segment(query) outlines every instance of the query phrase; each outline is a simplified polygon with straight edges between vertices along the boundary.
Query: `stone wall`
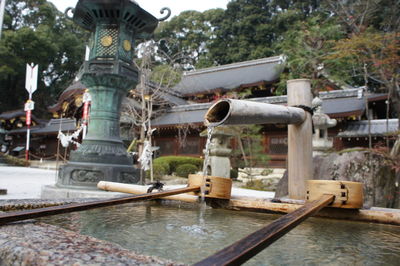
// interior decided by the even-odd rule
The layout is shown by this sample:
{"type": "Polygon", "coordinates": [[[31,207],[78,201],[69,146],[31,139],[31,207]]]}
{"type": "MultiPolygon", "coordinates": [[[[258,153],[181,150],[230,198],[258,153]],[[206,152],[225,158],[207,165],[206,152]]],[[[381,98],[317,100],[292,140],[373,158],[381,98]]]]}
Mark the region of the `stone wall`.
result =
{"type": "MultiPolygon", "coordinates": [[[[400,208],[400,190],[398,184],[396,184],[396,177],[394,171],[387,162],[384,157],[376,154],[372,154],[365,150],[353,150],[339,153],[331,153],[314,157],[314,179],[319,180],[339,180],[361,182],[364,184],[364,208],[373,207],[400,208]]],[[[287,186],[287,176],[285,175],[279,183],[276,193],[276,198],[284,197],[288,195],[287,186]]]]}

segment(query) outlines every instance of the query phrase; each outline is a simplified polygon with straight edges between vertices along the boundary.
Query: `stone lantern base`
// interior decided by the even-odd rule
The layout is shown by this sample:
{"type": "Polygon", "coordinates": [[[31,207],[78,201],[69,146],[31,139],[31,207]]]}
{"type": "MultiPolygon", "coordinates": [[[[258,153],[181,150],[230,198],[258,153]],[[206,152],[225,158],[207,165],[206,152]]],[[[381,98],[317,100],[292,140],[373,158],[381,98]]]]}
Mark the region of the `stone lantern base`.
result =
{"type": "Polygon", "coordinates": [[[74,162],[70,162],[60,168],[56,187],[67,188],[97,189],[97,183],[100,181],[106,181],[122,183],[129,183],[131,184],[138,183],[140,178],[140,170],[128,165],[104,164],[90,163],[92,164],[74,162]]]}

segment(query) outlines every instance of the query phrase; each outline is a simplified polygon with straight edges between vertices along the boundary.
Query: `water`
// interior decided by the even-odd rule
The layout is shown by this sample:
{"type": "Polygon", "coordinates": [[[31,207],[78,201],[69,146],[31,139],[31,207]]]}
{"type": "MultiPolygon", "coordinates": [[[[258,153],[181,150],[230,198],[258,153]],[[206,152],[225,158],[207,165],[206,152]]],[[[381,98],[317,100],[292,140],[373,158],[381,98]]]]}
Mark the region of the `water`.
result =
{"type": "MultiPolygon", "coordinates": [[[[190,264],[200,261],[227,246],[268,224],[280,216],[266,214],[246,212],[238,212],[181,205],[171,205],[154,202],[147,202],[139,205],[129,204],[46,218],[43,221],[101,239],[119,244],[123,247],[142,254],[150,255],[190,264]]],[[[344,221],[310,218],[246,263],[245,265],[399,265],[400,257],[400,227],[344,221]]]]}
{"type": "MultiPolygon", "coordinates": [[[[202,171],[203,177],[203,184],[205,184],[205,180],[204,180],[207,175],[212,173],[207,173],[207,168],[209,161],[209,156],[210,152],[212,135],[214,130],[214,127],[212,126],[208,126],[207,131],[207,139],[205,147],[204,161],[203,164],[203,173],[202,171]]],[[[203,185],[200,190],[201,196],[201,201],[203,204],[204,206],[205,198],[205,186],[203,185]]]]}
{"type": "Polygon", "coordinates": [[[205,147],[205,155],[203,165],[203,176],[205,176],[208,174],[207,171],[207,167],[209,160],[209,156],[210,152],[211,144],[212,135],[214,130],[214,127],[210,126],[207,129],[207,139],[205,147]]]}

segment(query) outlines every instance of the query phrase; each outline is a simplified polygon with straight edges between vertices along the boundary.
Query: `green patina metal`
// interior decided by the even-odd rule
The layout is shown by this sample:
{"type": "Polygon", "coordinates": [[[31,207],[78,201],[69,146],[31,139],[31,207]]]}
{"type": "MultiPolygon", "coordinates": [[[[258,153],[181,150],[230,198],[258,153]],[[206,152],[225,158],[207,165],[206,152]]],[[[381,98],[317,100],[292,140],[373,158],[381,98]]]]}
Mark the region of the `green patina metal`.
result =
{"type": "Polygon", "coordinates": [[[136,183],[139,178],[138,171],[132,167],[132,159],[127,153],[120,138],[120,130],[119,123],[121,102],[127,91],[134,88],[138,81],[138,70],[133,66],[134,47],[135,39],[150,36],[160,21],[141,8],[136,2],[129,0],[80,0],[73,12],[73,22],[92,33],[89,45],[91,51],[88,61],[84,62],[81,82],[90,90],[92,101],[88,133],[81,146],[75,151],[71,152],[70,162],[61,169],[57,185],[61,187],[95,187],[98,181],[103,180],[128,183],[136,183]]]}

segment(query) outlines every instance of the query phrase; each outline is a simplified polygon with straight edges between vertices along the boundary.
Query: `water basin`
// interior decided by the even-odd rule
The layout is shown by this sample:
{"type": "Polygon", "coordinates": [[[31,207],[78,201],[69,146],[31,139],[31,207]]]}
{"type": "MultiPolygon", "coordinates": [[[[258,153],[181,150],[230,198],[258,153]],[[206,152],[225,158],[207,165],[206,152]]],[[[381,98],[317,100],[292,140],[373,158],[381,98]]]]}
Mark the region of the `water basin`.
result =
{"type": "MultiPolygon", "coordinates": [[[[199,261],[268,224],[280,216],[260,213],[214,209],[204,206],[188,204],[175,204],[163,202],[147,202],[143,204],[129,204],[51,217],[42,218],[41,221],[55,225],[87,235],[119,244],[123,247],[142,254],[155,256],[189,264],[199,261]]],[[[316,218],[310,218],[249,261],[244,265],[397,265],[400,260],[400,227],[393,226],[316,218]]]]}

